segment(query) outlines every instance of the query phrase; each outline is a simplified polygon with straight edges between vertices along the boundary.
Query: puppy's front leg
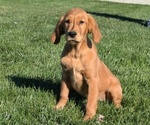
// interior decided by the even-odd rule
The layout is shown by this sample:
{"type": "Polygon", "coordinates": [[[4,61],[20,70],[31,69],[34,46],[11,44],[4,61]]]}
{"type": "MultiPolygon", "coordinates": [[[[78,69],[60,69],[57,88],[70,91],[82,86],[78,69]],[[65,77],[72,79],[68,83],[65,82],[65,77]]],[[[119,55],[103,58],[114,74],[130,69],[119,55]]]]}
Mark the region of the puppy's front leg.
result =
{"type": "Polygon", "coordinates": [[[88,120],[93,118],[96,113],[97,107],[98,93],[98,83],[96,82],[99,82],[95,79],[96,80],[89,80],[88,87],[88,95],[87,99],[86,112],[84,119],[84,121],[88,120]]]}
{"type": "Polygon", "coordinates": [[[66,104],[68,100],[69,90],[70,88],[68,84],[68,80],[66,76],[63,74],[62,79],[61,87],[60,98],[56,106],[55,105],[55,109],[61,109],[59,108],[63,109],[66,104]]]}

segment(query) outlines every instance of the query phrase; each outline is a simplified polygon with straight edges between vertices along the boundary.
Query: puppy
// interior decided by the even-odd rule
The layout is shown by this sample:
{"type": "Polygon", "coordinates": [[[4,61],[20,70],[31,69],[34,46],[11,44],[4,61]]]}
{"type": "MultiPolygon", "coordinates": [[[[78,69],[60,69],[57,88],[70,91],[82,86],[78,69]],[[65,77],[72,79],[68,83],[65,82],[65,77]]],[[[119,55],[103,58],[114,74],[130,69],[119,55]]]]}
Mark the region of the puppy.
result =
{"type": "Polygon", "coordinates": [[[99,100],[103,100],[108,99],[113,102],[116,108],[117,108],[121,107],[122,93],[122,89],[119,81],[111,72],[103,62],[99,59],[96,48],[94,43],[99,43],[99,42],[101,38],[101,34],[97,24],[93,17],[87,13],[83,10],[78,8],[73,8],[60,18],[53,33],[51,37],[51,39],[54,44],[58,44],[60,42],[60,38],[64,33],[67,41],[62,52],[61,57],[62,74],[61,85],[60,99],[55,107],[57,109],[63,108],[66,104],[68,100],[69,91],[73,88],[75,90],[80,94],[83,96],[87,97],[86,111],[84,119],[85,121],[91,119],[96,114],[97,106],[97,101],[99,100]],[[92,33],[92,40],[88,38],[88,34],[92,33]]]}

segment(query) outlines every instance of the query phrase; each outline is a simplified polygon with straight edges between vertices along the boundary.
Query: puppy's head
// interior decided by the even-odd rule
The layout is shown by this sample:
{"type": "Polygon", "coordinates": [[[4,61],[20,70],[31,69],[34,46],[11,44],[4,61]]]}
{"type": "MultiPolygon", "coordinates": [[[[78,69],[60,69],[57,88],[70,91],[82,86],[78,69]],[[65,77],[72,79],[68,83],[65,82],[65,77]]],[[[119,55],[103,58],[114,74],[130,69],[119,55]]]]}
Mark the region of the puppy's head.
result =
{"type": "Polygon", "coordinates": [[[92,33],[92,37],[93,41],[97,43],[99,42],[101,38],[101,34],[97,24],[93,17],[85,12],[84,10],[78,8],[74,8],[70,10],[65,14],[65,15],[60,18],[56,26],[55,30],[52,35],[51,38],[52,42],[55,44],[59,43],[61,35],[65,34],[66,35],[66,39],[68,43],[72,44],[76,44],[82,42],[83,39],[87,38],[88,33],[92,33]]]}

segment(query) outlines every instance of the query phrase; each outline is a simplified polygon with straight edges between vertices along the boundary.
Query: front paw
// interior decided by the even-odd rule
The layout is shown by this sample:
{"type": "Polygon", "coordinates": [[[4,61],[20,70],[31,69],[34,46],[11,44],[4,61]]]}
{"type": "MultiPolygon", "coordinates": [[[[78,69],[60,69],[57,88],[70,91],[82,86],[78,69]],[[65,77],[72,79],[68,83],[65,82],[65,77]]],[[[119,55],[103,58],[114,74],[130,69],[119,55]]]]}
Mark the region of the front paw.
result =
{"type": "Polygon", "coordinates": [[[54,106],[54,109],[59,110],[63,109],[64,107],[64,105],[56,104],[58,105],[54,106]]]}
{"type": "Polygon", "coordinates": [[[83,121],[87,121],[93,118],[94,116],[94,114],[87,114],[89,115],[85,115],[85,118],[84,116],[83,121]]]}
{"type": "Polygon", "coordinates": [[[53,107],[57,110],[59,109],[63,109],[66,104],[68,99],[62,98],[61,98],[57,104],[57,105],[53,107]]]}

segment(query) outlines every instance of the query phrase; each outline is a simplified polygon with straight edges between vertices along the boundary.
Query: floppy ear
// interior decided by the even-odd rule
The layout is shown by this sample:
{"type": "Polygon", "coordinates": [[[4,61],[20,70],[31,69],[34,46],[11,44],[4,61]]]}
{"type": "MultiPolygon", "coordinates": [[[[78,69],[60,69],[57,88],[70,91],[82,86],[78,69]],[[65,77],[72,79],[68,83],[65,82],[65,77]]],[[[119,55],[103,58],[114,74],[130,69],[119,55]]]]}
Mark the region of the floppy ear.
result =
{"type": "Polygon", "coordinates": [[[95,43],[98,43],[100,40],[102,36],[97,24],[97,23],[92,16],[88,14],[88,32],[91,33],[92,33],[92,38],[95,43]]]}
{"type": "Polygon", "coordinates": [[[51,38],[51,39],[54,44],[58,44],[60,41],[61,34],[62,36],[64,34],[64,30],[63,23],[64,16],[62,16],[57,23],[55,30],[52,35],[51,38]]]}

